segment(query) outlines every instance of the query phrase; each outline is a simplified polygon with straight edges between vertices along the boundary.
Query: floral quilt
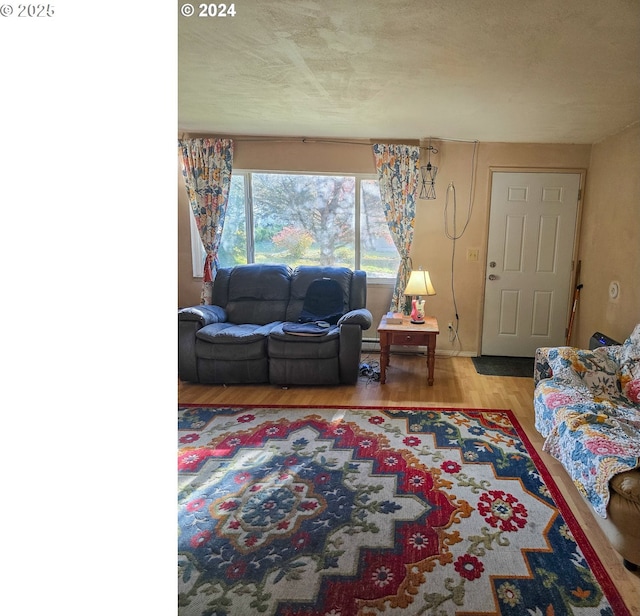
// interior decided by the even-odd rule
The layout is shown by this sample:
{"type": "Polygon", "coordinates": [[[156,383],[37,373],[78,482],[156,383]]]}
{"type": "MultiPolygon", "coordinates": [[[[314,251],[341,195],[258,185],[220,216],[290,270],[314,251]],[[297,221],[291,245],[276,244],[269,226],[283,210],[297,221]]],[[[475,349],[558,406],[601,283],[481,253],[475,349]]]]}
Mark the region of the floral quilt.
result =
{"type": "Polygon", "coordinates": [[[561,462],[582,494],[587,498],[600,516],[605,517],[610,494],[609,481],[614,475],[640,466],[640,323],[622,345],[585,350],[568,347],[538,348],[536,360],[536,388],[534,394],[535,424],[537,429],[545,438],[544,449],[561,462]]]}

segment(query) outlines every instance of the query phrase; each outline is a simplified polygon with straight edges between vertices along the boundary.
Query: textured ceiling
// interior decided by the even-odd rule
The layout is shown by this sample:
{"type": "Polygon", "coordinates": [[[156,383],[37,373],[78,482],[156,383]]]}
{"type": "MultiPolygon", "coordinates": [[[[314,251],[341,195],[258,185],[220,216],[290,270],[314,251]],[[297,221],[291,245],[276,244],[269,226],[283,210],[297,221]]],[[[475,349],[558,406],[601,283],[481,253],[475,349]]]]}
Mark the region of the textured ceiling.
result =
{"type": "Polygon", "coordinates": [[[262,136],[415,139],[433,137],[487,141],[566,143],[594,143],[640,119],[640,3],[636,0],[242,0],[235,3],[236,17],[179,17],[179,123],[179,131],[262,136]]]}

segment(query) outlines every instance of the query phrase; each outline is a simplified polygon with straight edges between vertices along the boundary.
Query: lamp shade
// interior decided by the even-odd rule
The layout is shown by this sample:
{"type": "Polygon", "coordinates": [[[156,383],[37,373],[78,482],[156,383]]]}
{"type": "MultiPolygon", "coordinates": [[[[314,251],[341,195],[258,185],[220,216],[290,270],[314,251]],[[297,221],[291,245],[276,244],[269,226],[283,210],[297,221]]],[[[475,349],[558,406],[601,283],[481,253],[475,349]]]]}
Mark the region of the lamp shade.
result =
{"type": "Polygon", "coordinates": [[[436,292],[431,282],[428,271],[420,270],[415,270],[411,272],[409,280],[404,292],[405,295],[416,296],[426,296],[435,295],[436,292]]]}

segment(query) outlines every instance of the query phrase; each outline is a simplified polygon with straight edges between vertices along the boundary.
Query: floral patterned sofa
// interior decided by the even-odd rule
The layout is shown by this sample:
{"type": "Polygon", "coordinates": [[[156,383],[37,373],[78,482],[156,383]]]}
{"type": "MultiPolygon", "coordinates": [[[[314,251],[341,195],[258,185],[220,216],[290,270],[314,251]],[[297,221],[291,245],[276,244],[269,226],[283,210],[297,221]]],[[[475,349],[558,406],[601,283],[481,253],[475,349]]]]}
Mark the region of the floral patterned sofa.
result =
{"type": "Polygon", "coordinates": [[[580,492],[590,503],[597,514],[596,518],[614,547],[622,555],[626,568],[636,571],[640,566],[640,323],[623,344],[586,350],[569,347],[540,347],[536,353],[534,376],[535,389],[534,393],[535,427],[545,438],[543,449],[562,463],[580,492]]]}

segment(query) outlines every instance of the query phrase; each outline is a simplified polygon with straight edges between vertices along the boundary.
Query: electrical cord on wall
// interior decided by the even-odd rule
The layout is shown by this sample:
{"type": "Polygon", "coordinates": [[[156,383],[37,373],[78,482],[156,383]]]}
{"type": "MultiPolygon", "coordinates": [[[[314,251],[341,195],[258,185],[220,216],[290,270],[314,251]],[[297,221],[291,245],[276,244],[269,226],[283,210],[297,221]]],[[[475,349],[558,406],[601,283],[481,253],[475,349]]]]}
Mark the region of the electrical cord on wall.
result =
{"type": "Polygon", "coordinates": [[[457,340],[460,351],[463,346],[459,337],[459,316],[455,291],[454,272],[454,266],[456,250],[456,241],[464,235],[472,216],[477,159],[477,151],[478,141],[474,141],[473,151],[471,163],[471,177],[466,219],[463,227],[459,234],[457,231],[457,200],[454,182],[450,182],[447,188],[445,200],[444,217],[445,234],[447,238],[452,240],[451,271],[451,289],[454,308],[455,323],[449,331],[449,343],[454,344],[457,340]],[[453,195],[453,203],[452,230],[449,226],[449,197],[451,192],[453,195]]]}

